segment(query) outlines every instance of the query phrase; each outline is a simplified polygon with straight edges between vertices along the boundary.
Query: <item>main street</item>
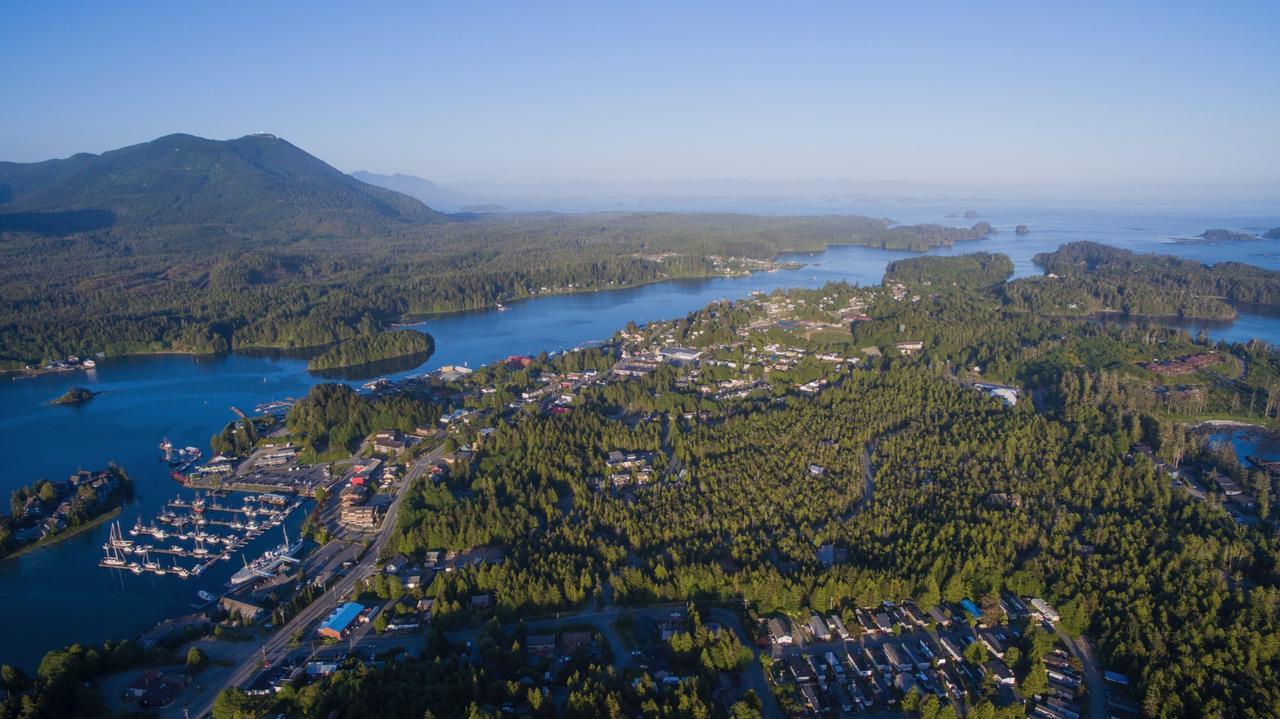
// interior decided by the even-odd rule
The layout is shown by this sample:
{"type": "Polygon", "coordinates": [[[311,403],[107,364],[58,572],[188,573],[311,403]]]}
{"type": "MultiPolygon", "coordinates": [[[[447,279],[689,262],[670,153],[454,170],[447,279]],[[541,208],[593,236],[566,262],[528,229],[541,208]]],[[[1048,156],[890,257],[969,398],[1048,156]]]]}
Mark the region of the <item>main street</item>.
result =
{"type": "Polygon", "coordinates": [[[207,691],[188,707],[191,717],[203,717],[210,713],[214,701],[220,690],[233,687],[243,687],[262,669],[261,662],[265,656],[267,664],[271,665],[288,653],[293,636],[298,633],[305,635],[313,624],[329,614],[354,588],[356,584],[375,570],[378,558],[395,526],[398,508],[409,488],[422,478],[429,468],[441,459],[444,452],[442,445],[438,445],[412,463],[387,510],[381,524],[363,557],[342,576],[329,587],[327,591],[266,638],[253,654],[238,665],[218,691],[207,691]]]}

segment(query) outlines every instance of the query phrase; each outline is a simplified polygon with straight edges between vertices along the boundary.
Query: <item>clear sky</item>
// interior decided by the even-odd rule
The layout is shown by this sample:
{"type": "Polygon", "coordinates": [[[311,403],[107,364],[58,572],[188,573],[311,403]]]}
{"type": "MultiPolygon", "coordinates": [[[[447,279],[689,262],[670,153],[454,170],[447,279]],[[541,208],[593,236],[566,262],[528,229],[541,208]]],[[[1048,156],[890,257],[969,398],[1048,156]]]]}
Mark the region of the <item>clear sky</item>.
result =
{"type": "Polygon", "coordinates": [[[985,191],[1231,193],[1253,197],[1280,197],[1280,2],[800,2],[484,3],[218,2],[13,2],[0,3],[0,159],[30,161],[109,149],[180,131],[221,139],[263,130],[282,136],[343,170],[411,173],[442,182],[657,181],[700,179],[897,181],[985,191]]]}

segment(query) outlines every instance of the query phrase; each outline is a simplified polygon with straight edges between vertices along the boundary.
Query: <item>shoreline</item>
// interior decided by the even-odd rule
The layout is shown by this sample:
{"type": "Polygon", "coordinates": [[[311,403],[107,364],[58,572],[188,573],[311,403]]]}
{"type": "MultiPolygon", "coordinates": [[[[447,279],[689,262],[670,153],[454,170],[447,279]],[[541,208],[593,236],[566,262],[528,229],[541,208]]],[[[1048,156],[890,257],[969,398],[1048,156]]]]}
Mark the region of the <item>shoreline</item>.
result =
{"type": "Polygon", "coordinates": [[[118,506],[92,519],[73,528],[49,537],[42,538],[34,542],[22,546],[0,558],[0,563],[20,557],[28,553],[57,544],[64,540],[80,534],[101,524],[121,514],[127,501],[122,501],[118,506]]]}
{"type": "MultiPolygon", "coordinates": [[[[786,269],[801,269],[810,263],[797,261],[780,262],[778,258],[785,255],[815,254],[828,251],[834,248],[851,247],[888,252],[904,252],[919,256],[926,255],[936,250],[953,247],[959,242],[977,242],[986,237],[939,243],[922,250],[888,248],[850,242],[827,242],[820,247],[783,249],[766,259],[738,258],[774,264],[771,268],[748,269],[741,272],[699,274],[675,277],[671,276],[597,288],[568,289],[504,300],[498,299],[480,305],[447,310],[401,315],[399,321],[389,322],[386,327],[393,330],[413,327],[423,324],[433,318],[486,310],[494,310],[499,305],[507,305],[534,299],[630,289],[683,280],[733,279],[753,276],[759,272],[770,272],[786,269]]],[[[233,347],[223,352],[204,352],[170,349],[103,355],[103,359],[161,356],[215,357],[232,354],[245,350],[301,352],[332,346],[334,342],[302,347],[258,344],[233,347]]],[[[33,378],[48,374],[60,374],[78,371],[87,371],[92,368],[80,368],[68,370],[34,371],[19,369],[0,369],[0,377],[11,375],[12,379],[33,378]]]]}

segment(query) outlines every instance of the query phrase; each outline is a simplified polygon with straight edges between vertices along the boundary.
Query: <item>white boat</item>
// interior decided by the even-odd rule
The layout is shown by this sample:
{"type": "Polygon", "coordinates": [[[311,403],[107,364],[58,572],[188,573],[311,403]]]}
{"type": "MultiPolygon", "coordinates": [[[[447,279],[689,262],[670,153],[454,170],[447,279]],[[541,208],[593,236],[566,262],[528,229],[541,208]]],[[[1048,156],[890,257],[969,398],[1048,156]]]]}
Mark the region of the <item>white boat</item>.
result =
{"type": "Polygon", "coordinates": [[[296,556],[303,544],[302,539],[290,545],[286,530],[284,534],[284,543],[266,551],[262,556],[250,563],[246,563],[244,567],[232,576],[230,582],[230,586],[236,586],[260,577],[270,577],[284,564],[297,562],[296,556]]]}
{"type": "Polygon", "coordinates": [[[202,600],[206,602],[213,602],[218,600],[218,596],[204,590],[199,590],[196,595],[202,600]]]}

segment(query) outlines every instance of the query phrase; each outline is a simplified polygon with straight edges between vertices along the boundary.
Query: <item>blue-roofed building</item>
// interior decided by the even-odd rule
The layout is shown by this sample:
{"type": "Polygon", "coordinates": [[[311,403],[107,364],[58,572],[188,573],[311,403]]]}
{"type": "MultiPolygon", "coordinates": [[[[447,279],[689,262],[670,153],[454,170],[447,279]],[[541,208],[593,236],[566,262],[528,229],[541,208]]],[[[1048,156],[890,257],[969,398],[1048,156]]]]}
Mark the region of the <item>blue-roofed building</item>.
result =
{"type": "Polygon", "coordinates": [[[353,623],[360,615],[364,609],[363,605],[355,602],[347,602],[333,611],[319,627],[318,632],[321,636],[337,639],[341,639],[353,623]]]}
{"type": "Polygon", "coordinates": [[[979,619],[981,616],[981,611],[969,598],[963,598],[960,603],[965,612],[975,619],[979,619]]]}

